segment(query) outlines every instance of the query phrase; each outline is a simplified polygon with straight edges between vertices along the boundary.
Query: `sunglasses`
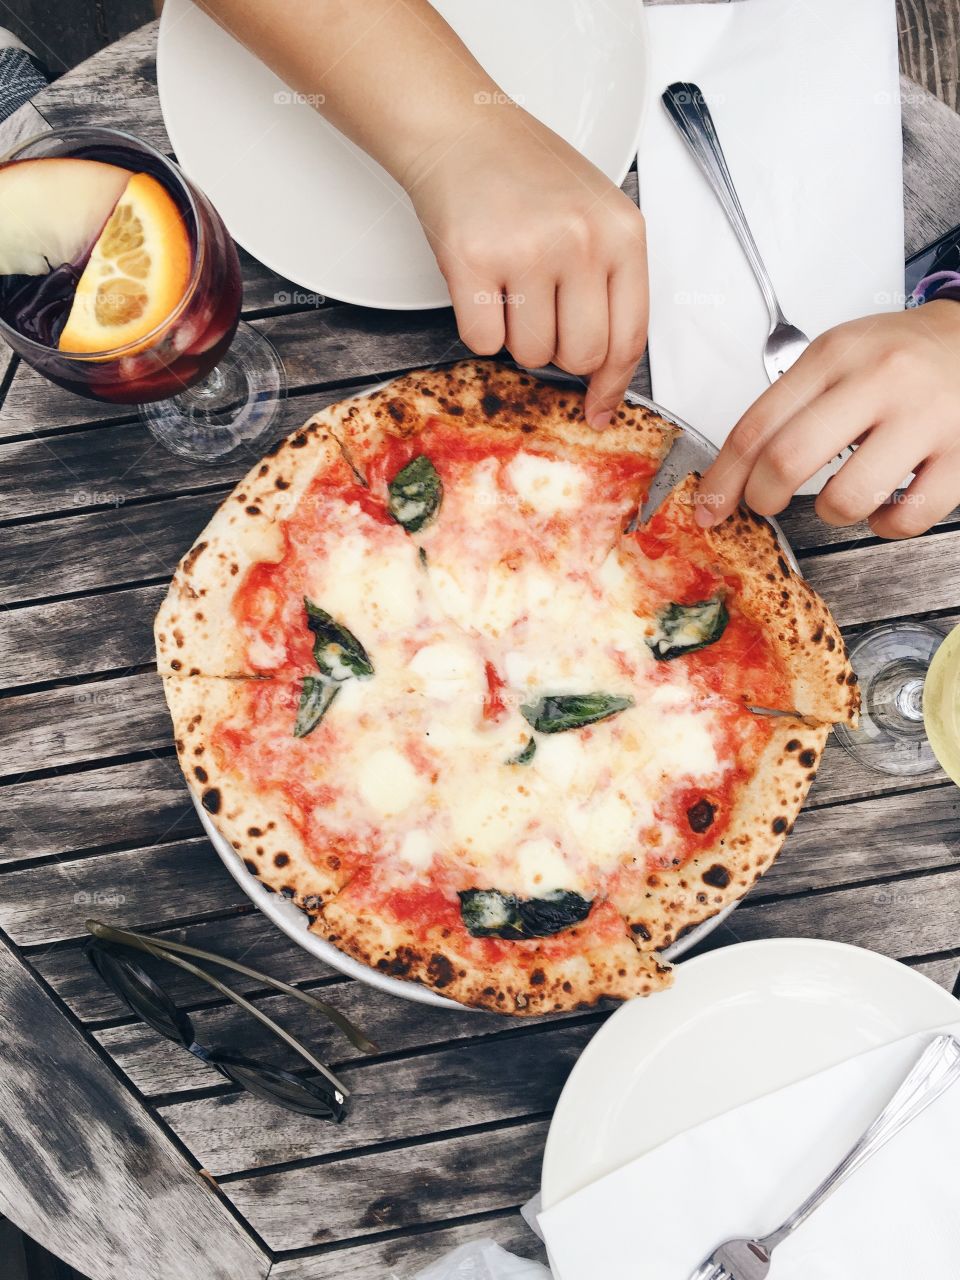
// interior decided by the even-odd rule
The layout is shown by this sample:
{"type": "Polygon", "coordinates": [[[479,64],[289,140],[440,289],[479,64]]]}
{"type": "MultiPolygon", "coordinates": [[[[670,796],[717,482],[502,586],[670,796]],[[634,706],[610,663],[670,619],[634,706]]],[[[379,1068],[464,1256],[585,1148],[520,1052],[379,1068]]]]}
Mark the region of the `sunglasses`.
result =
{"type": "Polygon", "coordinates": [[[376,1053],[378,1047],[337,1010],[310,994],[229,959],[181,944],[111,927],[95,920],[85,922],[92,936],[84,953],[105,982],[133,1013],[161,1036],[177,1044],[251,1094],[280,1107],[307,1116],[339,1122],[344,1118],[349,1091],[327,1066],[320,1062],[306,1047],[254,1005],[205,970],[183,958],[188,955],[233,970],[303,1002],[337,1026],[362,1053],[376,1053]],[[191,1019],[136,959],[138,951],[168,962],[202,980],[252,1015],[292,1049],[315,1074],[309,1078],[271,1064],[257,1062],[225,1049],[199,1045],[191,1019]]]}

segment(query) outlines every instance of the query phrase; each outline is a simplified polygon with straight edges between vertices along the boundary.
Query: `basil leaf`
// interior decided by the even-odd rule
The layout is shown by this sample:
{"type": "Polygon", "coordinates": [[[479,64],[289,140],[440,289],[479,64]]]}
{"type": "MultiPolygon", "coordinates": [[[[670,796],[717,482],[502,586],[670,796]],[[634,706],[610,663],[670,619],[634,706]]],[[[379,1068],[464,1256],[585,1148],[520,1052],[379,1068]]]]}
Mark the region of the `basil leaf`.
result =
{"type": "Polygon", "coordinates": [[[462,919],[469,933],[475,937],[496,937],[506,940],[520,940],[554,935],[584,920],[590,912],[592,903],[573,891],[555,890],[539,898],[524,898],[494,890],[471,889],[459,892],[462,919]]]}
{"type": "Polygon", "coordinates": [[[722,635],[729,621],[729,615],[722,597],[719,595],[710,599],[686,605],[671,603],[662,608],[656,616],[657,631],[645,639],[656,660],[669,660],[703,648],[717,641],[722,635]]]}
{"type": "Polygon", "coordinates": [[[532,760],[536,752],[537,746],[535,739],[531,736],[523,748],[513,756],[507,759],[505,763],[509,765],[526,765],[532,760]]]}
{"type": "Polygon", "coordinates": [[[340,685],[323,677],[305,676],[303,679],[301,696],[293,731],[295,737],[301,738],[306,736],[315,729],[340,691],[340,685]]]}
{"type": "Polygon", "coordinates": [[[598,693],[567,695],[551,695],[542,697],[534,703],[520,706],[520,712],[536,731],[546,733],[555,733],[584,727],[611,717],[633,706],[633,697],[598,693]]]}
{"type": "Polygon", "coordinates": [[[417,532],[434,518],[441,504],[443,489],[440,477],[432,461],[424,455],[418,455],[403,467],[389,483],[388,509],[393,518],[408,532],[417,532]]]}
{"type": "Polygon", "coordinates": [[[345,627],[335,621],[330,615],[307,599],[304,599],[308,627],[316,636],[313,652],[314,659],[324,675],[338,682],[354,677],[367,678],[375,673],[367,653],[360,641],[345,627]]]}

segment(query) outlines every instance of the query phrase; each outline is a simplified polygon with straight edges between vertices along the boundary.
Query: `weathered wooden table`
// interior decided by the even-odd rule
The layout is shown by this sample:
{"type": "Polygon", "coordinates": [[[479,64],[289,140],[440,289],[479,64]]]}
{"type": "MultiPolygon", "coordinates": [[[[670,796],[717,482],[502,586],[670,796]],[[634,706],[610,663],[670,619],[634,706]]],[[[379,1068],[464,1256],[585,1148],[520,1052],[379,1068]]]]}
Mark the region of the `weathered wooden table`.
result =
{"type": "MultiPolygon", "coordinates": [[[[247,464],[247,459],[206,469],[178,460],[155,444],[130,413],[63,394],[4,352],[0,356],[0,838],[0,1212],[94,1280],[362,1280],[410,1274],[458,1242],[488,1234],[524,1254],[538,1249],[516,1210],[537,1188],[547,1123],[568,1070],[606,1015],[595,1012],[532,1022],[430,1009],[388,997],[321,967],[253,910],[203,837],[180,776],[153,658],[151,621],[176,561],[247,464]],[[340,1062],[355,1099],[342,1127],[305,1120],[258,1103],[132,1019],[82,958],[83,920],[91,915],[207,946],[327,994],[385,1046],[381,1057],[359,1061],[294,1001],[254,992],[264,1007],[340,1062]]],[[[796,934],[844,940],[896,956],[952,989],[960,967],[960,793],[940,773],[912,782],[867,774],[831,743],[806,808],[780,860],[712,942],[796,934]]],[[[286,305],[292,287],[246,259],[246,314],[277,343],[293,388],[285,410],[290,429],[323,404],[394,372],[459,355],[450,313],[386,314],[333,304],[318,309],[286,305]]],[[[808,578],[828,599],[848,635],[883,618],[923,617],[946,629],[960,619],[960,511],[911,544],[880,544],[866,527],[835,531],[816,522],[809,499],[795,501],[782,522],[808,578]]],[[[15,136],[81,120],[129,127],[167,148],[155,93],[153,26],[118,43],[58,82],[8,124],[0,150],[15,136]]],[[[960,117],[905,81],[909,244],[915,249],[960,220],[960,117]]],[[[284,1053],[247,1017],[172,971],[164,980],[193,1015],[200,1040],[282,1062],[284,1053]]]]}

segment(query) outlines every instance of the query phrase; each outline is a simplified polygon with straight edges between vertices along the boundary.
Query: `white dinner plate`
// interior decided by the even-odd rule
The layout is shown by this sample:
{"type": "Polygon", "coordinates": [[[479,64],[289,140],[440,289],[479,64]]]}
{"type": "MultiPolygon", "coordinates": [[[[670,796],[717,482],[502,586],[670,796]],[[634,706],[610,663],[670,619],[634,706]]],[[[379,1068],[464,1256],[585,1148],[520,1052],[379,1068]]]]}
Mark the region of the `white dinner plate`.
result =
{"type": "Polygon", "coordinates": [[[922,974],[882,955],[841,943],[804,939],[772,939],[738,944],[697,957],[678,966],[674,988],[665,995],[626,1004],[600,1029],[573,1069],[556,1108],[546,1145],[542,1181],[543,1204],[546,1208],[679,1134],[720,1114],[871,1049],[957,1019],[958,1000],[922,974]]]}
{"type": "MultiPolygon", "coordinates": [[[[159,98],[167,131],[181,167],[214,202],[234,238],[260,261],[309,292],[367,306],[394,309],[418,309],[448,305],[450,297],[410,203],[393,178],[331,126],[189,0],[165,0],[160,26],[157,65],[159,98]]],[[[621,183],[635,156],[643,108],[646,61],[645,24],[641,0],[443,0],[433,2],[504,91],[575,146],[616,183],[621,183]]],[[[410,68],[410,93],[418,91],[416,68],[410,68]]]]}

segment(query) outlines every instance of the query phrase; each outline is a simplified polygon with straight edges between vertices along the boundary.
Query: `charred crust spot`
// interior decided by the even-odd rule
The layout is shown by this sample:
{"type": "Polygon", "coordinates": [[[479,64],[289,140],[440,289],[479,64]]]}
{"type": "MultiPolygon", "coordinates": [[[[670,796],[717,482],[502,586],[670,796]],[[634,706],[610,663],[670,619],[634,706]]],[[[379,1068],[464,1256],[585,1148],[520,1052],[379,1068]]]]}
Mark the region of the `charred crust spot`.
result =
{"type": "Polygon", "coordinates": [[[247,834],[252,838],[258,838],[262,836],[263,832],[261,828],[256,826],[249,826],[247,834]]]}
{"type": "Polygon", "coordinates": [[[294,887],[290,885],[282,885],[279,891],[284,898],[291,900],[296,897],[296,891],[294,887]]]}
{"type": "Polygon", "coordinates": [[[700,904],[706,904],[707,900],[707,895],[702,892],[698,892],[696,896],[696,901],[700,904]]]}
{"type": "Polygon", "coordinates": [[[630,927],[632,933],[637,937],[644,941],[650,941],[652,938],[651,930],[642,922],[633,922],[630,927]]]}
{"type": "Polygon", "coordinates": [[[291,448],[298,449],[305,447],[308,442],[308,438],[306,434],[302,432],[299,432],[290,439],[289,444],[291,448]]]}
{"type": "Polygon", "coordinates": [[[812,636],[812,641],[818,644],[822,642],[824,638],[824,631],[822,626],[819,626],[814,632],[812,636]]]}
{"type": "Polygon", "coordinates": [[[340,869],[341,865],[341,861],[339,857],[335,855],[329,855],[327,859],[327,864],[330,869],[336,871],[340,869]]]}
{"type": "Polygon", "coordinates": [[[191,573],[198,558],[208,544],[204,541],[196,544],[187,554],[184,558],[182,564],[182,570],[185,575],[191,573]]]}
{"type": "Polygon", "coordinates": [[[289,855],[285,852],[278,852],[274,858],[274,865],[278,868],[284,868],[290,861],[289,855]]]}
{"type": "Polygon", "coordinates": [[[249,873],[256,875],[259,869],[257,863],[252,859],[246,857],[243,861],[246,869],[249,873]]]}
{"type": "Polygon", "coordinates": [[[797,751],[802,745],[799,739],[794,738],[788,741],[785,746],[785,750],[789,752],[797,751]]]}
{"type": "Polygon", "coordinates": [[[397,399],[391,399],[386,406],[391,418],[400,425],[405,421],[405,408],[402,401],[397,399]]]}
{"type": "Polygon", "coordinates": [[[704,882],[713,887],[722,889],[727,887],[730,882],[730,874],[726,867],[718,863],[711,867],[703,874],[702,878],[704,882]]]}
{"type": "Polygon", "coordinates": [[[492,392],[486,392],[481,399],[481,407],[483,412],[487,417],[491,417],[498,413],[503,407],[504,402],[499,396],[492,392]]]}
{"type": "Polygon", "coordinates": [[[267,474],[269,470],[269,465],[265,463],[260,466],[258,473],[259,476],[263,476],[267,474]]]}
{"type": "Polygon", "coordinates": [[[716,814],[717,806],[705,797],[703,797],[687,810],[687,818],[691,830],[701,834],[707,831],[713,823],[716,814]]]}
{"type": "Polygon", "coordinates": [[[816,751],[810,747],[802,751],[798,757],[798,760],[801,766],[809,769],[814,767],[817,761],[816,751]]]}
{"type": "Polygon", "coordinates": [[[277,476],[275,480],[275,488],[282,491],[290,488],[290,482],[281,476],[277,476]]]}
{"type": "Polygon", "coordinates": [[[177,659],[172,659],[170,663],[171,669],[177,671],[181,670],[183,664],[177,659]]]}
{"type": "Polygon", "coordinates": [[[417,959],[416,953],[405,947],[400,947],[393,957],[382,957],[377,963],[377,968],[391,976],[400,977],[406,977],[411,971],[417,959]]]}
{"type": "Polygon", "coordinates": [[[260,514],[260,508],[255,505],[248,505],[245,509],[247,514],[251,516],[255,516],[260,514]]]}
{"type": "Polygon", "coordinates": [[[858,684],[858,678],[857,673],[851,670],[846,677],[846,682],[847,686],[854,686],[858,684]]]}
{"type": "Polygon", "coordinates": [[[201,798],[201,802],[204,808],[210,813],[214,815],[218,813],[221,807],[221,794],[219,788],[211,787],[204,791],[201,798]]]}
{"type": "Polygon", "coordinates": [[[784,834],[788,829],[789,824],[787,819],[782,815],[775,818],[771,824],[772,830],[775,834],[784,834]]]}
{"type": "Polygon", "coordinates": [[[841,671],[837,673],[836,680],[836,684],[843,686],[846,682],[846,677],[845,672],[841,671]]]}
{"type": "Polygon", "coordinates": [[[831,651],[835,650],[836,646],[836,638],[832,635],[827,635],[825,643],[828,650],[831,651]]]}
{"type": "Polygon", "coordinates": [[[194,767],[194,775],[198,782],[205,784],[208,780],[208,775],[206,771],[203,767],[198,765],[194,767]]]}
{"type": "Polygon", "coordinates": [[[573,989],[572,984],[568,981],[564,981],[562,984],[562,990],[567,993],[571,993],[573,989]]]}

